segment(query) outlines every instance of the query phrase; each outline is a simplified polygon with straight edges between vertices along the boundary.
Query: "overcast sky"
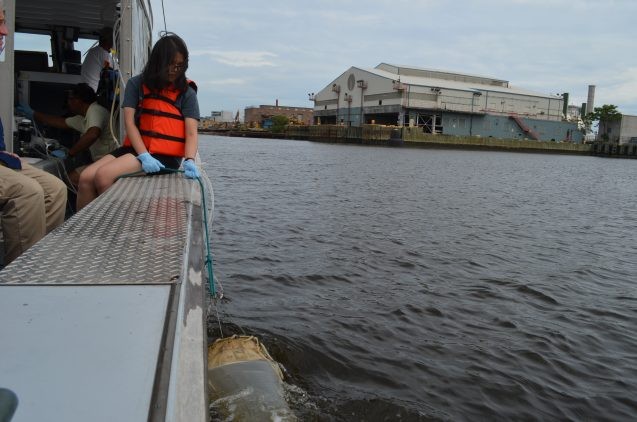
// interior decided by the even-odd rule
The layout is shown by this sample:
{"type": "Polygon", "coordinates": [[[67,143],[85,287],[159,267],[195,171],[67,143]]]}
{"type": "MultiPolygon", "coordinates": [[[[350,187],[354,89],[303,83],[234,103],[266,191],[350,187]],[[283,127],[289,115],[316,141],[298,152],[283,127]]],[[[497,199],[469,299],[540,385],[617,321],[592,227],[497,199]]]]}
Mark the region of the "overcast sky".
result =
{"type": "MultiPolygon", "coordinates": [[[[250,105],[274,104],[311,107],[307,93],[319,91],[351,66],[370,68],[384,62],[490,76],[510,81],[511,85],[545,94],[570,92],[570,103],[578,105],[586,101],[588,84],[597,85],[595,105],[614,104],[625,114],[637,114],[637,0],[484,0],[480,1],[458,0],[269,0],[214,1],[208,0],[164,0],[167,29],[177,33],[186,40],[191,54],[188,76],[198,83],[202,116],[213,110],[238,110],[250,105]]],[[[156,31],[163,28],[161,0],[152,0],[156,31]]]]}
{"type": "MultiPolygon", "coordinates": [[[[234,113],[250,105],[273,104],[278,99],[280,105],[312,107],[307,93],[318,92],[350,67],[372,68],[382,62],[488,76],[509,81],[512,86],[547,94],[570,93],[570,104],[580,105],[587,100],[588,85],[596,85],[595,105],[614,104],[624,114],[637,114],[637,0],[330,0],[224,0],[164,0],[166,27],[186,39],[191,55],[188,76],[198,82],[201,116],[209,116],[211,111],[226,110],[234,113]]],[[[156,34],[165,27],[161,0],[151,0],[156,34]]]]}

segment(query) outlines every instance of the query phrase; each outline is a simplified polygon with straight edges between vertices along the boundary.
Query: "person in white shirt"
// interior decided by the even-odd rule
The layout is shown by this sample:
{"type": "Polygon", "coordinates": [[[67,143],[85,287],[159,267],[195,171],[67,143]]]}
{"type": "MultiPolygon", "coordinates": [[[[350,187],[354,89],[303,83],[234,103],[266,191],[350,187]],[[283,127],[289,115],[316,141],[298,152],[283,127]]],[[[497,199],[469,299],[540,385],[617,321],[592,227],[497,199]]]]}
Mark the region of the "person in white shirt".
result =
{"type": "Polygon", "coordinates": [[[112,68],[112,60],[110,52],[113,44],[113,33],[111,28],[105,27],[100,32],[99,43],[88,51],[82,64],[81,75],[85,83],[87,83],[96,93],[98,87],[101,71],[107,61],[112,68]]]}
{"type": "Polygon", "coordinates": [[[55,150],[50,154],[61,159],[71,158],[74,160],[66,160],[67,170],[72,183],[77,184],[81,171],[89,164],[98,160],[112,151],[119,146],[112,134],[109,125],[110,112],[96,102],[96,93],[85,83],[76,84],[69,92],[67,99],[68,110],[74,116],[65,118],[46,114],[32,109],[27,104],[20,104],[15,108],[28,118],[55,128],[64,129],[72,129],[80,133],[80,137],[69,150],[55,150]]]}

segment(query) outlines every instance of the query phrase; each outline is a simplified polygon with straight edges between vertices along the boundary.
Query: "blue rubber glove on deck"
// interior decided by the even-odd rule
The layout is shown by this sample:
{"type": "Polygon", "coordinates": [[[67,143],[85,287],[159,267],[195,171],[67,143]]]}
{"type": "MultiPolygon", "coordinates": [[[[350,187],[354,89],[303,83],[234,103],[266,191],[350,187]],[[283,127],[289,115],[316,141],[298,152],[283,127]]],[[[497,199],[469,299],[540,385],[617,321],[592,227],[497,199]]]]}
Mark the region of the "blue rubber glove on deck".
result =
{"type": "Polygon", "coordinates": [[[183,162],[183,166],[185,175],[186,178],[193,179],[199,178],[200,176],[199,170],[193,160],[189,159],[183,162]]]}
{"type": "Polygon", "coordinates": [[[59,149],[57,150],[55,150],[50,153],[51,156],[61,159],[65,159],[67,156],[67,154],[65,150],[59,149]]]}
{"type": "Polygon", "coordinates": [[[32,108],[28,105],[20,103],[16,107],[16,111],[20,114],[24,115],[27,119],[33,120],[33,116],[34,112],[32,108]]]}
{"type": "Polygon", "coordinates": [[[166,167],[162,163],[153,157],[147,152],[137,155],[137,159],[141,162],[144,172],[149,173],[155,173],[166,167]]]}

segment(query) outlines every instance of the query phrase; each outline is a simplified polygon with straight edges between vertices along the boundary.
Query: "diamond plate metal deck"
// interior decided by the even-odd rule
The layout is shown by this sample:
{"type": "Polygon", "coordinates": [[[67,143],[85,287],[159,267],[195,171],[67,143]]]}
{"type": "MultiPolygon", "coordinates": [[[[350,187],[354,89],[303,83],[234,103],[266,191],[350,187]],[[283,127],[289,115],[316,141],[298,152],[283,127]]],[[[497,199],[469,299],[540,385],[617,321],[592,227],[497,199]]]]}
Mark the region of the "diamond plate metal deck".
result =
{"type": "MultiPolygon", "coordinates": [[[[192,227],[190,218],[202,218],[198,215],[191,216],[193,205],[201,205],[200,187],[198,181],[186,180],[181,173],[148,177],[136,177],[120,179],[113,187],[55,230],[0,272],[0,284],[43,285],[161,284],[174,283],[179,280],[184,264],[184,251],[187,246],[187,236],[192,227]]],[[[209,180],[204,180],[208,206],[212,198],[209,180]]]]}

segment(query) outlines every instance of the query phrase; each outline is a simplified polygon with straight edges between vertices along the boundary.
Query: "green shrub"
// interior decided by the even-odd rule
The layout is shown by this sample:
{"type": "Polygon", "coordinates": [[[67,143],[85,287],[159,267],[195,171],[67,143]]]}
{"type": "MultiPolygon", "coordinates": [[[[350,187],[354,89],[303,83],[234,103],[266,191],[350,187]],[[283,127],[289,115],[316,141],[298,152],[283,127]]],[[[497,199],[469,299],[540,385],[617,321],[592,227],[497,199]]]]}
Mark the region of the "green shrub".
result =
{"type": "Polygon", "coordinates": [[[287,125],[289,121],[288,117],[282,115],[272,116],[272,132],[277,133],[282,133],[287,125]]]}

